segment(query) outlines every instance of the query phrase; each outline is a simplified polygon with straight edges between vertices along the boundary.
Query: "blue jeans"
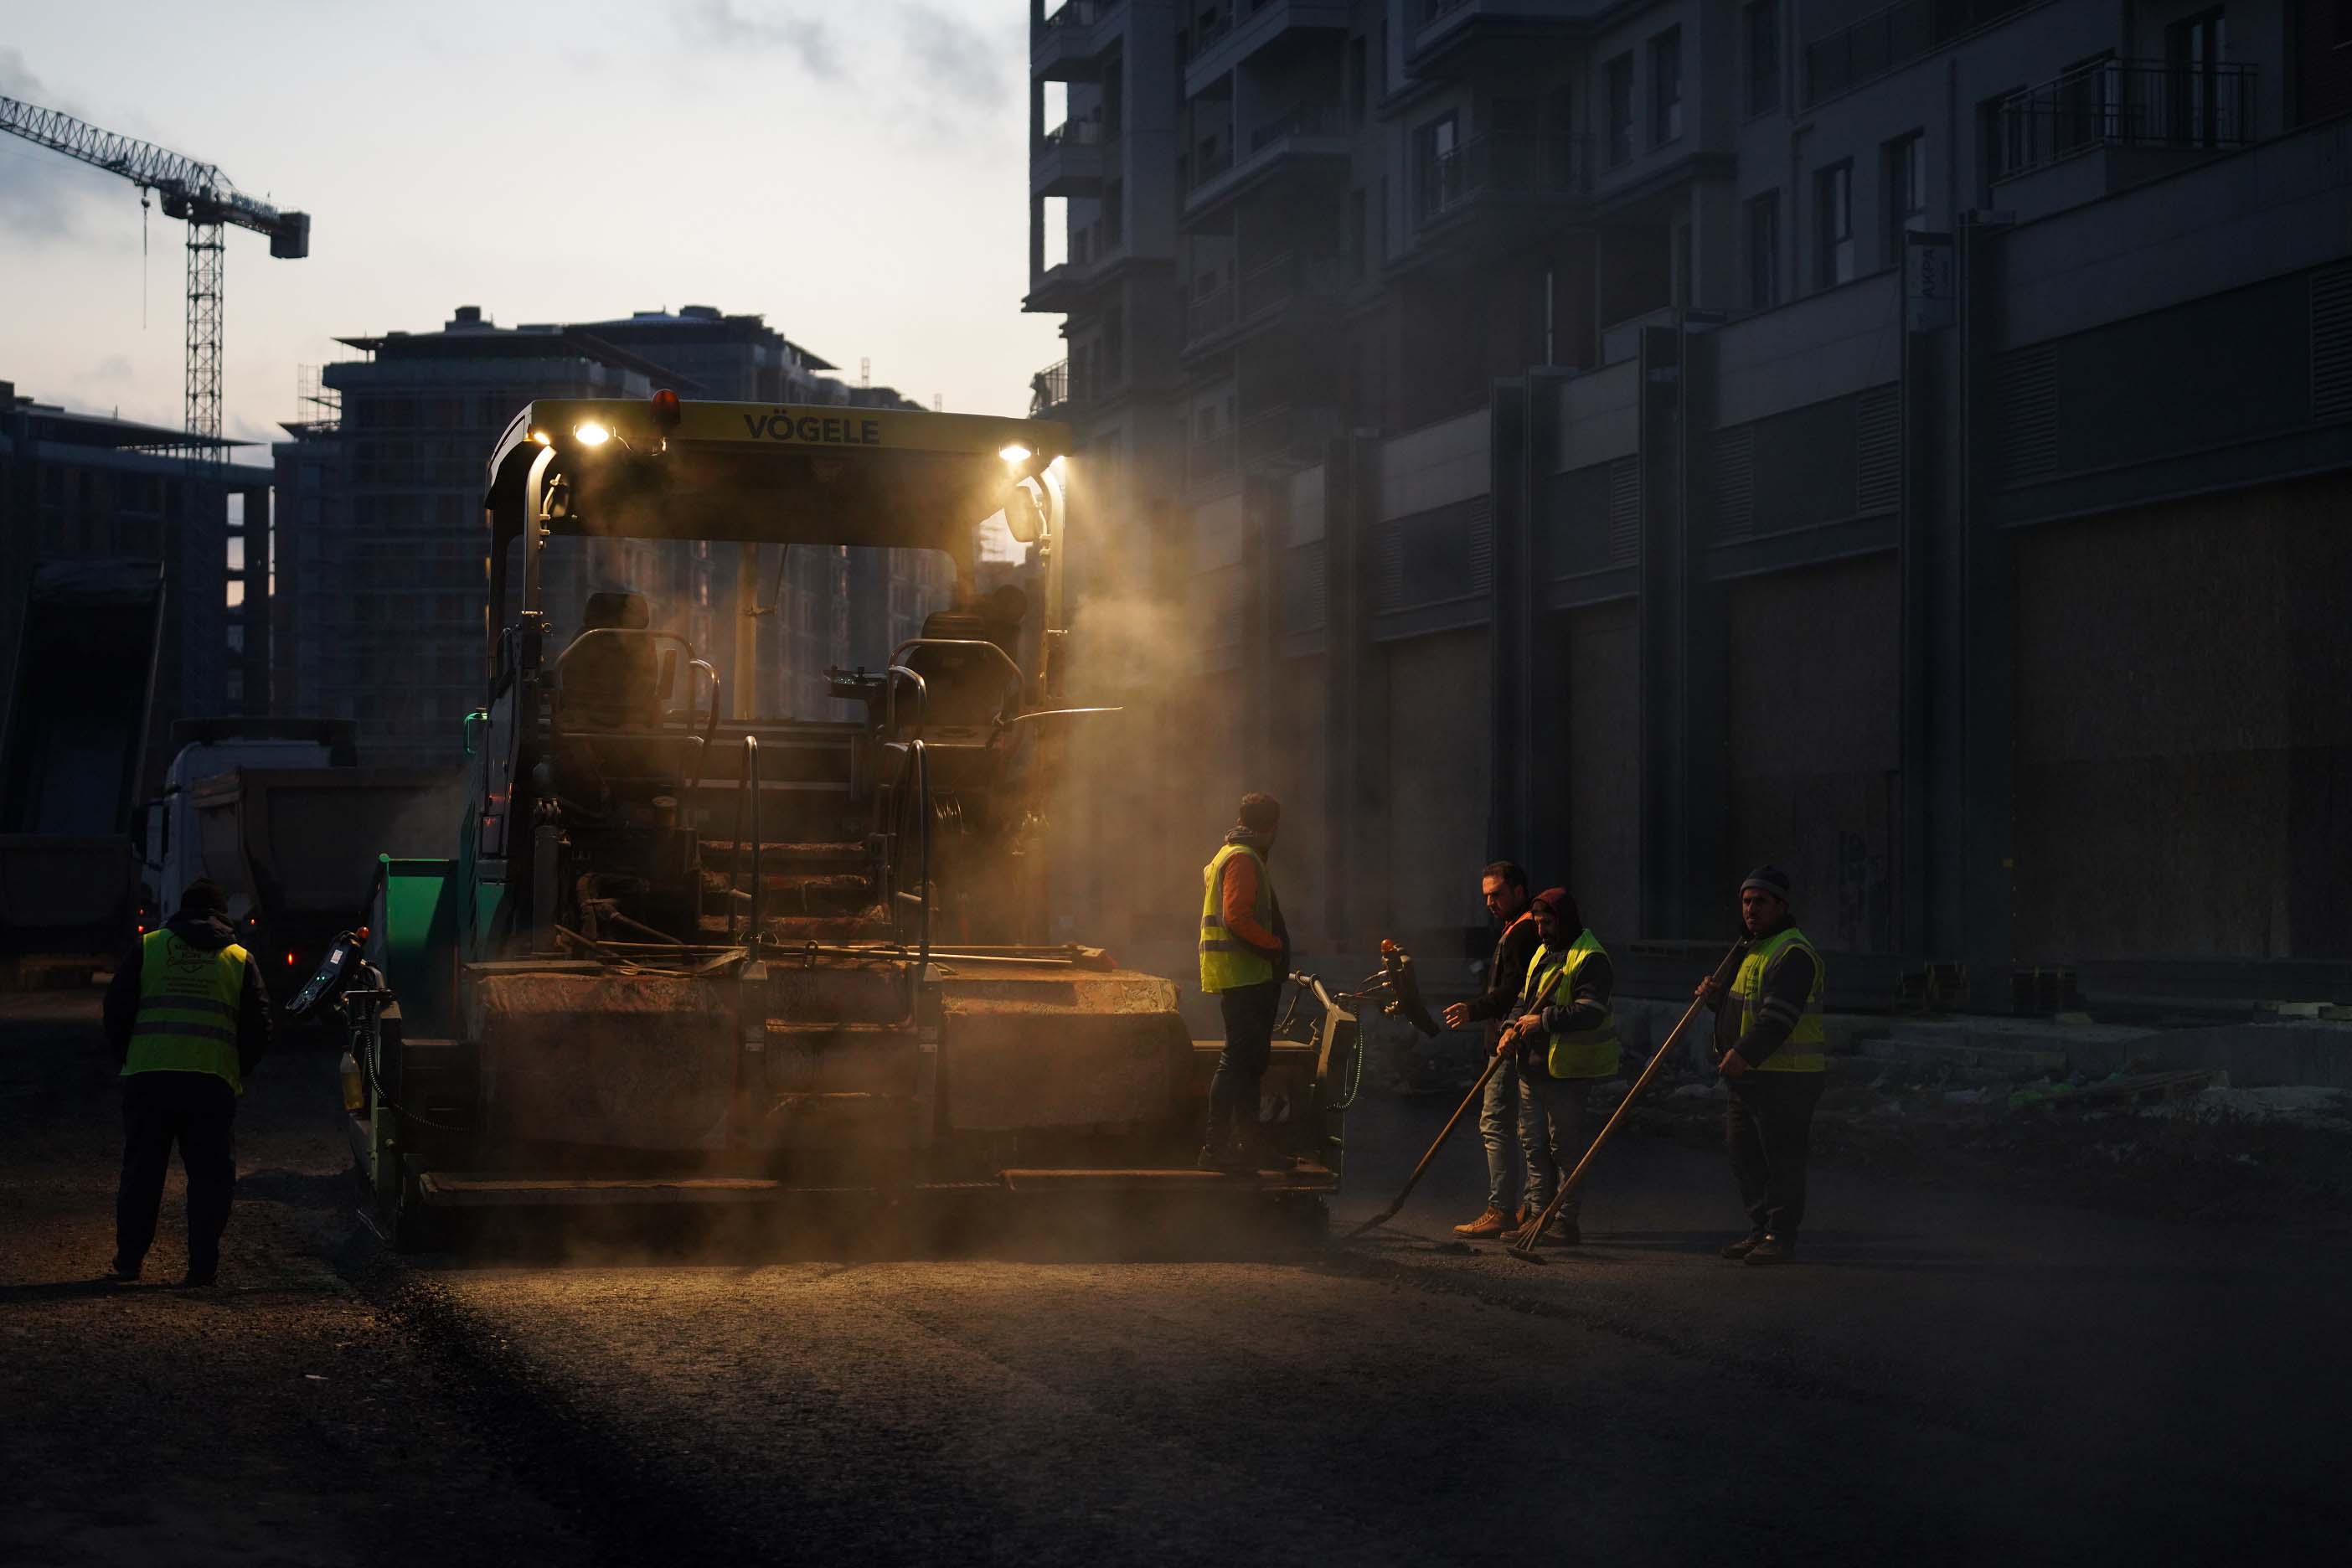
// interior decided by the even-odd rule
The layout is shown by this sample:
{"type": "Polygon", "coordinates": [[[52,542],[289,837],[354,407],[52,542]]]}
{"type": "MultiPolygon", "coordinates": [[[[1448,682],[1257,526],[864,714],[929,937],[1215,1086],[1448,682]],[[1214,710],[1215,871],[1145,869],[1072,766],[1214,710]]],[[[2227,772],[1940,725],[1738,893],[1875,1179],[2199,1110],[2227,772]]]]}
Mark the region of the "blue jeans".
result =
{"type": "MultiPolygon", "coordinates": [[[[1524,1074],[1527,1087],[1521,1097],[1520,1136],[1527,1161],[1526,1195],[1530,1211],[1540,1210],[1559,1191],[1564,1175],[1585,1152],[1584,1111],[1590,1085],[1598,1080],[1587,1079],[1559,1079],[1538,1070],[1524,1074]]],[[[1574,1223],[1580,1205],[1580,1193],[1561,1205],[1560,1218],[1574,1223]]]]}
{"type": "MultiPolygon", "coordinates": [[[[1513,1193],[1522,1159],[1519,1149],[1519,1069],[1515,1062],[1506,1060],[1486,1081],[1480,1106],[1479,1129],[1484,1142],[1489,1182],[1487,1205],[1507,1214],[1513,1211],[1513,1193]]],[[[1488,1051],[1494,1047],[1494,1030],[1491,1025],[1484,1036],[1488,1051]]]]}

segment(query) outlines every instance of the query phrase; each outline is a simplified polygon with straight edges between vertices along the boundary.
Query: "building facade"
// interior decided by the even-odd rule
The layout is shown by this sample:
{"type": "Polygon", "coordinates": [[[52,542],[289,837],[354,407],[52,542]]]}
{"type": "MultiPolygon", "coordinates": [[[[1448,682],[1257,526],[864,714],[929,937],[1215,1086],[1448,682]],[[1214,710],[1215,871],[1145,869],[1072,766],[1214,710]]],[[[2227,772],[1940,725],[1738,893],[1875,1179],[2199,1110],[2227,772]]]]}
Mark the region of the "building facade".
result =
{"type": "MultiPolygon", "coordinates": [[[[463,717],[482,700],[487,580],[480,486],[491,447],[521,407],[541,397],[646,397],[658,386],[712,400],[914,406],[887,389],[850,387],[822,373],[833,368],[753,316],[696,306],[590,323],[500,328],[469,305],[436,331],[341,340],[367,357],[325,367],[319,417],[292,423],[276,451],[282,521],[278,606],[278,710],[289,716],[357,719],[365,761],[430,766],[461,759],[463,717]]],[[[751,552],[756,590],[753,711],[835,717],[823,671],[890,647],[951,595],[951,569],[908,552],[863,564],[843,551],[751,552]]],[[[611,539],[551,553],[545,593],[559,645],[577,631],[579,608],[590,590],[626,586],[646,595],[657,626],[683,637],[732,684],[739,627],[737,584],[746,556],[734,546],[611,539]]]]}
{"type": "Polygon", "coordinates": [[[43,405],[0,381],[0,705],[13,689],[23,595],[37,563],[117,559],[157,561],[162,564],[165,596],[144,771],[151,786],[169,760],[161,754],[173,721],[184,718],[267,714],[268,710],[268,565],[271,549],[270,469],[234,460],[236,443],[221,441],[191,457],[187,432],[43,405]]]}
{"type": "Polygon", "coordinates": [[[2312,4],[1538,0],[1272,0],[1184,6],[1074,0],[1033,23],[1032,310],[1065,314],[1071,357],[1032,386],[1081,432],[1091,534],[1115,572],[1184,605],[1140,686],[1178,745],[1078,806],[1108,823],[1153,816],[1132,905],[1087,914],[1143,938],[1197,897],[1197,861],[1244,786],[1286,797],[1285,904],[1312,949],[1399,936],[1445,963],[1475,949],[1477,866],[1503,853],[1573,889],[1595,928],[1663,976],[1732,930],[1731,888],[1758,861],[1785,865],[1846,1000],[1877,1003],[1927,963],[1966,965],[1976,1005],[2006,1006],[2017,968],[2072,966],[2091,990],[2273,996],[2343,986],[2352,903],[2329,868],[2352,847],[2352,618],[2342,614],[2352,488],[2352,59],[2340,7],[2312,4]]]}

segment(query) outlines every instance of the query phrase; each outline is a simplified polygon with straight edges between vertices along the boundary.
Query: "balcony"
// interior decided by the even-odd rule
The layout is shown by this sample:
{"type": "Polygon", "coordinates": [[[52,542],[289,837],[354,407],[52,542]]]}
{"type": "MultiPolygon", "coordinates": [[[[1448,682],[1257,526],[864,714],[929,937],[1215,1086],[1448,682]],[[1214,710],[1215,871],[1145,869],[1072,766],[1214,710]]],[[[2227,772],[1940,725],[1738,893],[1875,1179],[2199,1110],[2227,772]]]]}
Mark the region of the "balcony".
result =
{"type": "Polygon", "coordinates": [[[1590,20],[1594,8],[1589,0],[1408,0],[1407,68],[1417,77],[1441,77],[1478,74],[1524,59],[1526,49],[1554,47],[1562,36],[1590,20]]]}
{"type": "Polygon", "coordinates": [[[2251,145],[2256,76],[2253,66],[2213,63],[2194,65],[2108,59],[2079,67],[2050,81],[2013,95],[1998,106],[1991,174],[1995,182],[2012,179],[2084,153],[2116,149],[2140,150],[2126,161],[2141,167],[2137,178],[2152,177],[2203,154],[2251,145]]]}
{"type": "Polygon", "coordinates": [[[1099,80],[1108,57],[1125,31],[1124,0],[1066,0],[1058,9],[1046,16],[1032,34],[1031,72],[1034,79],[1068,82],[1099,80]]]}
{"type": "Polygon", "coordinates": [[[1241,193],[1276,174],[1313,165],[1338,166],[1348,158],[1351,142],[1343,114],[1335,105],[1300,106],[1251,131],[1246,153],[1237,157],[1232,146],[1222,148],[1189,171],[1184,218],[1188,225],[1213,213],[1241,193]]]}
{"type": "Polygon", "coordinates": [[[2039,0],[1900,0],[1896,3],[1805,45],[1803,97],[1807,107],[1873,79],[2035,4],[2039,0]]]}
{"type": "Polygon", "coordinates": [[[1344,30],[1349,24],[1351,6],[1346,0],[1232,0],[1192,37],[1185,64],[1185,94],[1196,96],[1268,45],[1297,29],[1344,30]]]}
{"type": "Polygon", "coordinates": [[[1109,158],[1105,125],[1098,112],[1085,119],[1070,121],[1045,132],[1032,151],[1032,184],[1036,194],[1048,196],[1091,195],[1099,190],[1109,158]]]}
{"type": "Polygon", "coordinates": [[[1188,445],[1186,473],[1188,489],[1197,492],[1230,479],[1235,472],[1236,459],[1234,431],[1227,429],[1204,437],[1195,436],[1188,445]]]}
{"type": "Polygon", "coordinates": [[[1589,145],[1584,138],[1522,133],[1499,133],[1469,141],[1422,169],[1415,188],[1414,218],[1416,228],[1426,233],[1462,223],[1480,210],[1504,211],[1552,208],[1580,195],[1590,184],[1589,145]]]}
{"type": "Polygon", "coordinates": [[[1236,290],[1220,287],[1210,294],[1194,296],[1187,300],[1185,319],[1185,342],[1187,352],[1202,347],[1223,337],[1234,324],[1236,290]]]}
{"type": "Polygon", "coordinates": [[[1077,307],[1108,269],[1125,258],[1124,234],[1098,219],[1069,233],[1067,259],[1045,269],[1034,281],[1025,309],[1035,311],[1063,311],[1077,307]]]}
{"type": "Polygon", "coordinates": [[[1066,359],[1046,367],[1033,375],[1030,384],[1031,395],[1030,418],[1058,418],[1071,403],[1069,361],[1066,359]]]}
{"type": "Polygon", "coordinates": [[[1329,442],[1340,432],[1339,411],[1330,406],[1283,405],[1265,410],[1244,419],[1238,427],[1239,459],[1244,468],[1253,472],[1276,468],[1308,467],[1325,460],[1329,442]]]}
{"type": "Polygon", "coordinates": [[[1278,324],[1293,327],[1307,324],[1303,309],[1333,305],[1341,292],[1340,268],[1335,258],[1285,252],[1242,274],[1238,286],[1192,299],[1187,305],[1184,354],[1189,358],[1225,348],[1265,328],[1278,324]]]}

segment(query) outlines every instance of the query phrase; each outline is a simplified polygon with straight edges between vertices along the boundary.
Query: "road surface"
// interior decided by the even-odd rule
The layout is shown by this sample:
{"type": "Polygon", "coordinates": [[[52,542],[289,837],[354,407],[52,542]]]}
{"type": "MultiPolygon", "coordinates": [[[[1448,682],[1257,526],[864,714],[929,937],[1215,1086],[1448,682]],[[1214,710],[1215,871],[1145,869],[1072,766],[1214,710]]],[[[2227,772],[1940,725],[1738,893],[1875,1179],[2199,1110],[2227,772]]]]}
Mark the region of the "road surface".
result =
{"type": "MultiPolygon", "coordinates": [[[[2345,1363],[2336,1327],[2352,1261],[2288,1231],[2167,1224],[1822,1170],[1801,1265],[1748,1269],[1714,1255],[1740,1228],[1720,1156],[1647,1138],[1613,1149],[1589,1194],[1585,1246],[1535,1267],[1447,1237],[1483,1190],[1472,1133],[1391,1228],[1349,1246],[1214,1236],[1141,1263],[1026,1241],[974,1256],[885,1256],[861,1244],[696,1261],[588,1249],[563,1262],[388,1261],[354,1218],[325,1061],[288,1056],[265,1067],[243,1113],[240,1197],[217,1293],[90,1285],[108,1253],[114,1113],[85,997],[0,1004],[0,1442],[18,1504],[0,1512],[0,1559],[13,1563],[768,1561],[1116,1563],[1694,1561],[2334,1560],[2352,1515],[2336,1477],[2345,1363]]],[[[1357,1162],[1339,1225],[1381,1207],[1446,1107],[1370,1100],[1349,1128],[1357,1162]]],[[[178,1269],[176,1177],[152,1274],[178,1269]]]]}

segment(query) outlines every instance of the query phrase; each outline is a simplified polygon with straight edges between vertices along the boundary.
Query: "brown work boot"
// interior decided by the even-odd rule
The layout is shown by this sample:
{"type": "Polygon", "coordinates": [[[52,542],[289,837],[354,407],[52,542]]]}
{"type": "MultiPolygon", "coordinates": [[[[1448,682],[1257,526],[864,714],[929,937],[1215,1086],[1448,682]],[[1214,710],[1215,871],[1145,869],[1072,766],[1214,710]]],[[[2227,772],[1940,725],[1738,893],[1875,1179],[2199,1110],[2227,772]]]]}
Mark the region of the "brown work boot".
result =
{"type": "Polygon", "coordinates": [[[1514,1228],[1514,1217],[1500,1208],[1489,1205],[1474,1221],[1453,1227],[1456,1235],[1467,1239],[1498,1238],[1514,1228]]]}
{"type": "MultiPolygon", "coordinates": [[[[1555,1217],[1541,1237],[1541,1245],[1580,1246],[1580,1232],[1575,1216],[1564,1213],[1555,1217]]],[[[1528,1211],[1522,1223],[1503,1237],[1507,1244],[1519,1245],[1532,1234],[1541,1216],[1540,1209],[1528,1211]]]]}

